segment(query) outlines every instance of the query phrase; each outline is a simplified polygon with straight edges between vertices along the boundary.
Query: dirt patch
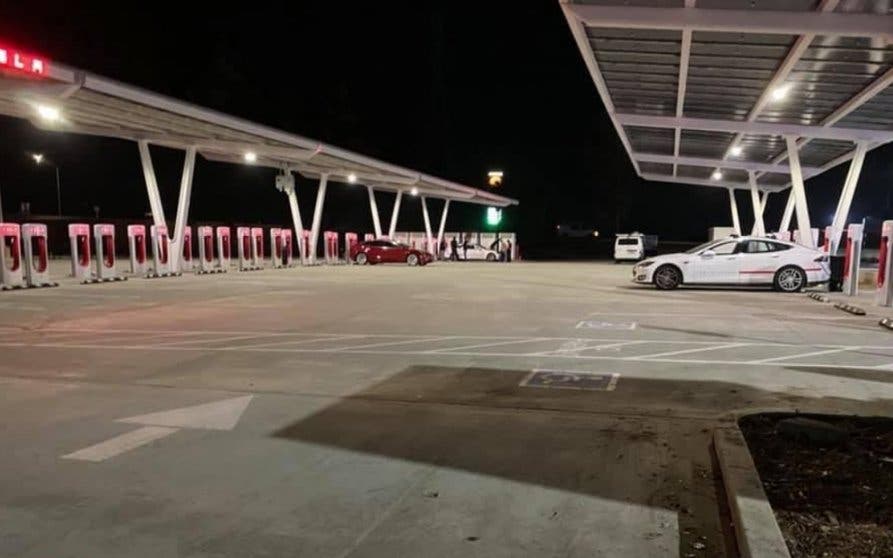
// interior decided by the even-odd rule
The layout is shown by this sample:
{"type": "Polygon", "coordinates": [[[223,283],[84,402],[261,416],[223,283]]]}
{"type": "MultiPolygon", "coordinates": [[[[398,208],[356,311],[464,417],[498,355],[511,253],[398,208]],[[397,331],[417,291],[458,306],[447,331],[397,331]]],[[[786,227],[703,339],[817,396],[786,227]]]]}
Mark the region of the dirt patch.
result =
{"type": "Polygon", "coordinates": [[[884,418],[861,418],[811,415],[807,417],[783,414],[762,414],[742,418],[740,423],[769,500],[793,557],[893,557],[893,420],[884,418]]]}

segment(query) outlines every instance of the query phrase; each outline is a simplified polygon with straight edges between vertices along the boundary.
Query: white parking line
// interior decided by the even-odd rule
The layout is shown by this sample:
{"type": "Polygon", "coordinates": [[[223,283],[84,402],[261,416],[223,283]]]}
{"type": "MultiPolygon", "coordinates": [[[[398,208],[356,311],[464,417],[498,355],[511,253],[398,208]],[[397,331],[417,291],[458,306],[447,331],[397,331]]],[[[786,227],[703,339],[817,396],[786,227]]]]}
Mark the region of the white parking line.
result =
{"type": "Polygon", "coordinates": [[[392,346],[417,343],[455,339],[458,337],[452,336],[440,336],[400,341],[386,342],[362,345],[355,346],[341,347],[332,350],[332,352],[337,352],[350,351],[371,348],[375,348],[387,346],[392,346]]]}
{"type": "Polygon", "coordinates": [[[299,344],[304,345],[318,342],[329,341],[352,340],[365,338],[366,336],[357,334],[355,335],[347,335],[329,336],[311,339],[293,340],[286,340],[266,343],[246,345],[239,345],[238,348],[253,348],[272,347],[282,345],[295,345],[299,344]]]}
{"type": "Polygon", "coordinates": [[[639,355],[630,357],[626,357],[630,360],[638,360],[662,357],[683,354],[724,349],[752,345],[749,343],[729,343],[722,345],[716,345],[708,347],[704,347],[675,351],[658,353],[647,355],[639,355]]]}
{"type": "Polygon", "coordinates": [[[446,348],[427,351],[428,354],[438,354],[446,352],[458,351],[479,348],[483,348],[513,344],[549,340],[546,338],[524,338],[526,339],[521,339],[509,341],[505,341],[481,344],[446,348]]]}
{"type": "Polygon", "coordinates": [[[858,346],[852,347],[840,348],[790,355],[770,358],[752,361],[749,362],[753,363],[767,363],[812,356],[838,353],[846,351],[857,350],[863,348],[858,346]]]}
{"type": "Polygon", "coordinates": [[[593,350],[599,350],[615,348],[637,344],[649,343],[648,341],[640,340],[634,340],[608,344],[588,345],[584,345],[576,347],[560,348],[556,350],[533,353],[528,353],[533,355],[572,354],[593,350]]]}

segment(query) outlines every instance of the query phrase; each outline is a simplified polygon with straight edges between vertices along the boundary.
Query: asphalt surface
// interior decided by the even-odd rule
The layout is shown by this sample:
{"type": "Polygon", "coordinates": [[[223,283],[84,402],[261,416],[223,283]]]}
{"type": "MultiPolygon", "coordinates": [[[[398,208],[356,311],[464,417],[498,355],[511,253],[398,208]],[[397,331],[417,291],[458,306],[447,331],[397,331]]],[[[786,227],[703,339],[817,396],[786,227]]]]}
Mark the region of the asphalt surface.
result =
{"type": "Polygon", "coordinates": [[[234,556],[733,556],[724,499],[710,447],[712,429],[752,410],[777,409],[887,415],[893,414],[893,333],[876,326],[877,316],[856,317],[805,297],[764,291],[688,289],[667,293],[629,283],[629,266],[608,264],[457,264],[421,268],[334,266],[79,285],[65,279],[59,288],[0,293],[0,555],[5,557],[234,556]]]}

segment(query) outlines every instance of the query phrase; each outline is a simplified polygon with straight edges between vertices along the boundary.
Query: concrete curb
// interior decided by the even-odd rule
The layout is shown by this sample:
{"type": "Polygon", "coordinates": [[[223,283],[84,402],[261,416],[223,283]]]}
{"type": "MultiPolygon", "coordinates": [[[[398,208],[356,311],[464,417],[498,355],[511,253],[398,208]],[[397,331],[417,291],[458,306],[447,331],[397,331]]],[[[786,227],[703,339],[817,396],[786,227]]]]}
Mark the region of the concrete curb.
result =
{"type": "Polygon", "coordinates": [[[714,444],[735,529],[738,550],[741,558],[790,558],[790,554],[765,493],[742,433],[736,425],[728,428],[717,428],[714,432],[714,444]]]}
{"type": "Polygon", "coordinates": [[[887,329],[893,330],[893,319],[889,318],[884,318],[879,321],[879,325],[887,329]]]}
{"type": "Polygon", "coordinates": [[[866,311],[864,309],[847,304],[843,303],[837,303],[833,306],[836,308],[855,315],[862,316],[866,315],[866,311]]]}
{"type": "Polygon", "coordinates": [[[825,303],[830,302],[830,298],[828,296],[815,292],[811,292],[807,293],[808,298],[809,297],[820,302],[824,302],[825,303]]]}

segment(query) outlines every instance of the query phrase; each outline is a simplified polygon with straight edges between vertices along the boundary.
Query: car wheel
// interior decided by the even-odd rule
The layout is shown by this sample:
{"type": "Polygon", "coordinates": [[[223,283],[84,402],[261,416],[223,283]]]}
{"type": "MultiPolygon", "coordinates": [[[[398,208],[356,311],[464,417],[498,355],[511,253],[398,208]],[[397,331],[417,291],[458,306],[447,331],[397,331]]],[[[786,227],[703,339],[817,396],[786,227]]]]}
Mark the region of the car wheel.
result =
{"type": "Polygon", "coordinates": [[[417,255],[415,254],[410,254],[407,256],[406,263],[410,266],[417,266],[419,263],[419,259],[417,255]]]}
{"type": "Polygon", "coordinates": [[[802,288],[806,286],[807,278],[805,273],[801,268],[794,266],[785,266],[777,271],[774,277],[773,285],[776,290],[790,293],[799,292],[802,288]]]}
{"type": "Polygon", "coordinates": [[[672,265],[663,265],[654,271],[653,281],[656,287],[661,290],[669,290],[677,288],[682,282],[682,275],[679,269],[672,265]]]}
{"type": "Polygon", "coordinates": [[[366,254],[361,252],[355,257],[355,262],[359,265],[364,265],[368,262],[366,254]]]}
{"type": "Polygon", "coordinates": [[[486,259],[489,262],[495,262],[497,258],[496,259],[496,255],[491,253],[492,254],[487,254],[486,259]]]}

